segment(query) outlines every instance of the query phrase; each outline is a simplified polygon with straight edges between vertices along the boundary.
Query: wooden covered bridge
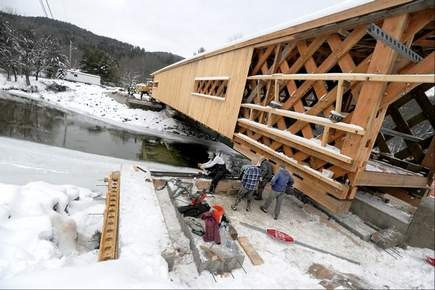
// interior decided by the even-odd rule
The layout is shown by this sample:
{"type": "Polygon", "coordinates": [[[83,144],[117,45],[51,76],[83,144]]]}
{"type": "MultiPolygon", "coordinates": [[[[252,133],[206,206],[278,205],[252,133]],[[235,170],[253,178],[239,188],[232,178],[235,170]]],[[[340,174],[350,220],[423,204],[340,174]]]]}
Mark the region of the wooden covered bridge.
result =
{"type": "Polygon", "coordinates": [[[434,138],[435,120],[433,89],[434,84],[435,28],[433,1],[386,0],[372,2],[320,18],[246,40],[178,62],[153,73],[155,85],[153,97],[232,140],[235,149],[249,157],[263,156],[274,162],[284,161],[295,178],[295,187],[332,212],[347,212],[360,186],[375,187],[385,191],[403,195],[406,189],[418,195],[426,191],[432,180],[435,144],[434,138]],[[424,93],[432,88],[431,97],[424,93]]]}

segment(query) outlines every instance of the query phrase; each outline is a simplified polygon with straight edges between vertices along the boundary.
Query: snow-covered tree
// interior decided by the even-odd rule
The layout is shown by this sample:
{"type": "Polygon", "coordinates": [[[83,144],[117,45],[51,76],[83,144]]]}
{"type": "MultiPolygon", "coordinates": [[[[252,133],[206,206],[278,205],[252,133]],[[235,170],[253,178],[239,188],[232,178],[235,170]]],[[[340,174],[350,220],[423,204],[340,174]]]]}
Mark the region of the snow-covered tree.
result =
{"type": "Polygon", "coordinates": [[[19,64],[22,72],[25,76],[27,85],[30,85],[30,76],[35,69],[36,63],[37,57],[38,59],[37,47],[34,35],[30,30],[26,30],[19,33],[18,38],[18,44],[19,64]]]}
{"type": "Polygon", "coordinates": [[[42,71],[46,71],[48,77],[55,77],[59,69],[65,69],[67,61],[67,57],[61,52],[60,46],[58,42],[54,37],[50,35],[46,35],[36,40],[35,49],[35,70],[34,72],[36,80],[38,80],[39,75],[42,71]]]}
{"type": "Polygon", "coordinates": [[[13,74],[16,82],[17,80],[17,76],[19,69],[19,55],[18,51],[19,49],[17,33],[9,24],[8,22],[0,22],[0,65],[7,73],[7,79],[10,80],[10,75],[13,74]]]}

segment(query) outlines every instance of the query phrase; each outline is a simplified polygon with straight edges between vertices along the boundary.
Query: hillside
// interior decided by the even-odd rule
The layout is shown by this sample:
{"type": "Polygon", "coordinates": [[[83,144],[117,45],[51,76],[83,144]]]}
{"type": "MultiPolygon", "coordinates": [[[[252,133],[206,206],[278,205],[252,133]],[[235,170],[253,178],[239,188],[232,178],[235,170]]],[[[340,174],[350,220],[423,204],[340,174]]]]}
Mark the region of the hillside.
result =
{"type": "Polygon", "coordinates": [[[120,77],[125,78],[129,75],[137,75],[139,81],[143,80],[148,77],[150,73],[158,69],[183,59],[179,56],[168,52],[149,52],[142,48],[107,37],[97,35],[89,31],[69,23],[43,17],[27,17],[0,12],[0,21],[7,21],[14,27],[19,30],[28,29],[32,30],[37,36],[41,36],[45,34],[50,34],[56,37],[61,45],[65,55],[69,56],[69,45],[71,40],[73,46],[72,53],[72,67],[79,67],[84,50],[91,48],[97,48],[102,50],[111,56],[118,62],[120,77]]]}

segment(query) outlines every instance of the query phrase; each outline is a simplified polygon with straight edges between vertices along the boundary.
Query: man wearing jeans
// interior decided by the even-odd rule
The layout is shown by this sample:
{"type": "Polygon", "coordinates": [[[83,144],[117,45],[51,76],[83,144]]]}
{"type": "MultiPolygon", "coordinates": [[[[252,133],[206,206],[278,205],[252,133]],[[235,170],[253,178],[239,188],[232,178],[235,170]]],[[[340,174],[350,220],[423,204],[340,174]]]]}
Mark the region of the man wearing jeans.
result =
{"type": "Polygon", "coordinates": [[[270,206],[273,200],[276,199],[276,204],[274,214],[274,220],[278,219],[282,202],[284,198],[287,187],[293,185],[293,179],[290,174],[286,168],[284,164],[281,164],[280,168],[277,174],[272,178],[271,182],[272,188],[272,192],[270,193],[263,206],[260,206],[260,208],[263,212],[267,213],[270,206]]]}
{"type": "MultiPolygon", "coordinates": [[[[240,202],[242,198],[247,197],[247,204],[246,211],[250,211],[250,207],[253,197],[257,189],[259,182],[261,178],[261,171],[258,165],[251,165],[244,170],[241,182],[241,186],[242,185],[235,202],[231,207],[233,210],[237,210],[237,206],[240,202]]],[[[258,163],[257,160],[253,162],[258,163]]]]}

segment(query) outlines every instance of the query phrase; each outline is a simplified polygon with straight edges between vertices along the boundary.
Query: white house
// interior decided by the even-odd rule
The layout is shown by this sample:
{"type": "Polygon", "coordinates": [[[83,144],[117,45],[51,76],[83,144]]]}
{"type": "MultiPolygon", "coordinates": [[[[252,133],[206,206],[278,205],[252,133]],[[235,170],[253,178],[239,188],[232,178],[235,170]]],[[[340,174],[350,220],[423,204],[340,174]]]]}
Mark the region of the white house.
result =
{"type": "Polygon", "coordinates": [[[86,73],[82,72],[78,70],[66,70],[65,72],[64,79],[66,80],[80,82],[90,84],[99,85],[101,84],[101,80],[100,76],[86,73]]]}

